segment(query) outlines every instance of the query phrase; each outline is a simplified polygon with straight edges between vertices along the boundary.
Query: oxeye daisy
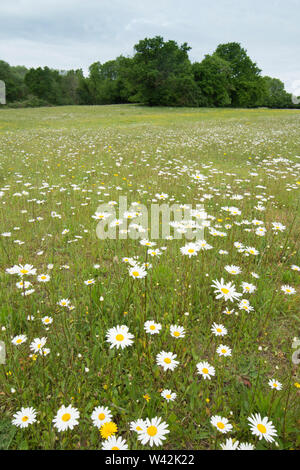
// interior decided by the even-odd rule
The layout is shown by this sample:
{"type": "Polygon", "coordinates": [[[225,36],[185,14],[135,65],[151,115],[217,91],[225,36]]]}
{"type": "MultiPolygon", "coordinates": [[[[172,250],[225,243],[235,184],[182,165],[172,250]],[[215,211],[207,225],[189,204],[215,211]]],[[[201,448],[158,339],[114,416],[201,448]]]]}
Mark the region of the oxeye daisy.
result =
{"type": "Polygon", "coordinates": [[[129,275],[135,279],[140,279],[146,277],[147,273],[144,267],[137,265],[133,265],[129,270],[129,275]]]}
{"type": "Polygon", "coordinates": [[[271,388],[276,390],[280,390],[282,389],[282,385],[279,381],[272,379],[273,380],[269,380],[268,384],[271,388]]]}
{"type": "Polygon", "coordinates": [[[92,413],[91,418],[95,427],[99,428],[104,424],[107,422],[110,422],[112,418],[112,413],[107,407],[99,406],[94,409],[92,413]]]}
{"type": "Polygon", "coordinates": [[[206,380],[206,379],[211,380],[211,376],[214,376],[215,374],[215,368],[209,364],[210,363],[203,361],[205,362],[201,362],[196,365],[199,374],[206,380]]]}
{"type": "Polygon", "coordinates": [[[250,294],[254,292],[255,292],[256,288],[256,286],[252,284],[244,282],[242,284],[243,293],[250,293],[250,294]]]}
{"type": "Polygon", "coordinates": [[[178,366],[179,362],[175,360],[177,356],[178,355],[171,353],[173,352],[167,352],[163,351],[156,355],[156,362],[159,366],[163,367],[164,370],[172,370],[172,371],[178,366]]]}
{"type": "Polygon", "coordinates": [[[52,325],[53,319],[54,318],[47,316],[46,316],[42,318],[42,323],[46,326],[50,325],[51,323],[52,325]]]}
{"type": "Polygon", "coordinates": [[[40,352],[46,343],[47,339],[46,337],[41,337],[43,338],[36,338],[31,342],[30,347],[30,348],[34,353],[39,352],[40,352]]]}
{"type": "Polygon", "coordinates": [[[19,411],[13,415],[14,419],[12,420],[12,424],[18,426],[16,427],[24,428],[28,427],[29,424],[33,424],[36,420],[36,411],[31,407],[26,408],[22,407],[20,411],[19,411]]]}
{"type": "Polygon", "coordinates": [[[211,330],[215,336],[223,336],[227,335],[227,329],[221,324],[219,324],[213,323],[211,330]]]}
{"type": "Polygon", "coordinates": [[[102,446],[102,450],[126,450],[128,449],[128,445],[126,443],[125,439],[123,439],[120,437],[110,436],[103,442],[102,446]]]}
{"type": "Polygon", "coordinates": [[[220,444],[221,449],[224,450],[237,450],[237,449],[239,445],[239,441],[233,441],[232,438],[230,438],[226,440],[225,444],[220,444]]]}
{"type": "Polygon", "coordinates": [[[50,280],[50,276],[47,274],[41,274],[37,276],[38,283],[39,282],[49,282],[50,280]]]}
{"type": "Polygon", "coordinates": [[[75,426],[79,424],[78,420],[80,415],[78,410],[71,405],[70,404],[67,408],[64,405],[59,408],[57,414],[53,420],[54,426],[55,427],[57,428],[58,432],[64,431],[68,429],[72,430],[75,426]]]}
{"type": "Polygon", "coordinates": [[[89,279],[85,281],[84,282],[85,285],[90,285],[95,284],[95,280],[93,279],[89,279]]]}
{"type": "Polygon", "coordinates": [[[128,331],[128,327],[124,325],[119,326],[119,325],[110,329],[109,329],[106,335],[106,341],[111,344],[110,348],[116,347],[118,350],[120,347],[123,349],[128,346],[130,346],[133,342],[134,335],[133,335],[128,331]]]}
{"type": "Polygon", "coordinates": [[[17,336],[16,336],[12,339],[12,343],[17,346],[27,341],[27,336],[25,335],[19,335],[17,336]]]}
{"type": "Polygon", "coordinates": [[[140,419],[138,419],[138,420],[130,422],[130,430],[133,431],[137,432],[142,430],[145,424],[144,420],[140,419]]]}
{"type": "Polygon", "coordinates": [[[162,325],[151,320],[147,321],[146,321],[144,325],[144,330],[145,328],[146,333],[148,333],[152,335],[154,334],[158,334],[160,332],[162,325]]]}
{"type": "Polygon", "coordinates": [[[227,418],[222,417],[218,415],[216,415],[211,417],[211,421],[210,419],[212,425],[217,428],[217,430],[221,432],[222,433],[226,433],[232,430],[232,426],[229,422],[227,418]]]}
{"type": "Polygon", "coordinates": [[[195,243],[190,243],[186,245],[185,246],[180,248],[180,250],[183,255],[187,255],[190,258],[197,255],[200,249],[198,245],[195,243]]]}
{"type": "Polygon", "coordinates": [[[216,298],[217,299],[223,298],[225,301],[229,300],[232,302],[242,296],[242,294],[236,292],[235,287],[231,282],[225,283],[224,282],[223,277],[220,282],[216,280],[212,282],[214,283],[211,286],[215,288],[216,298]]]}
{"type": "Polygon", "coordinates": [[[102,438],[106,439],[112,436],[118,432],[118,428],[116,424],[114,422],[110,421],[108,421],[103,424],[100,429],[100,433],[102,437],[102,438]]]}
{"type": "Polygon", "coordinates": [[[183,327],[182,326],[172,325],[170,326],[170,330],[171,336],[172,336],[176,338],[181,338],[185,337],[185,331],[183,327]]]}
{"type": "Polygon", "coordinates": [[[285,285],[281,286],[281,289],[285,294],[290,295],[295,294],[296,292],[296,290],[292,287],[288,285],[285,285]]]}
{"type": "Polygon", "coordinates": [[[238,446],[238,450],[254,450],[255,448],[253,444],[249,443],[240,443],[239,448],[238,446]]]}
{"type": "Polygon", "coordinates": [[[167,400],[168,401],[174,401],[177,395],[175,392],[171,392],[171,390],[166,389],[161,392],[161,396],[167,400]]]}
{"type": "Polygon", "coordinates": [[[231,350],[228,346],[224,345],[220,344],[216,351],[219,356],[223,356],[228,357],[226,356],[231,356],[231,350]]]}
{"type": "Polygon", "coordinates": [[[165,435],[170,432],[168,429],[168,423],[162,422],[160,417],[156,417],[151,419],[146,418],[142,430],[138,432],[138,441],[139,439],[144,446],[149,443],[150,447],[154,446],[159,446],[163,443],[161,442],[166,439],[165,435]]]}
{"type": "Polygon", "coordinates": [[[263,437],[266,441],[270,442],[274,441],[274,440],[273,436],[277,436],[277,432],[274,426],[273,425],[272,421],[268,421],[268,417],[261,418],[261,414],[252,414],[248,419],[250,428],[253,435],[258,436],[258,437],[260,441],[263,437]]]}
{"type": "Polygon", "coordinates": [[[230,265],[226,265],[224,269],[229,273],[233,275],[236,275],[241,273],[242,272],[240,268],[238,266],[230,265]]]}
{"type": "Polygon", "coordinates": [[[69,307],[70,305],[70,300],[68,299],[61,299],[58,303],[59,306],[65,307],[69,307]]]}

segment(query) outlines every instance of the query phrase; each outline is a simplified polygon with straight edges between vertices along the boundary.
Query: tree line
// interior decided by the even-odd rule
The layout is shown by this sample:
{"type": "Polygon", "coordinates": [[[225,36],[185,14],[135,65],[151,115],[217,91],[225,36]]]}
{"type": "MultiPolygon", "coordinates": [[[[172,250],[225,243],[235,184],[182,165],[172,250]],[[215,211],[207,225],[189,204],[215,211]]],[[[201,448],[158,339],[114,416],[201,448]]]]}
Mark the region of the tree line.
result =
{"type": "Polygon", "coordinates": [[[81,69],[64,71],[54,70],[47,67],[27,68],[23,66],[11,66],[0,59],[0,80],[5,81],[7,104],[12,107],[21,107],[59,105],[99,105],[106,104],[139,103],[152,106],[219,107],[236,107],[251,108],[258,107],[285,108],[300,107],[293,104],[292,95],[286,92],[283,83],[278,79],[262,75],[256,63],[251,60],[246,51],[240,44],[235,42],[219,45],[213,54],[207,54],[201,62],[191,62],[188,55],[190,48],[187,43],[180,45],[172,40],[165,41],[161,36],[140,40],[134,47],[133,57],[120,56],[105,63],[95,62],[89,68],[89,74],[85,77],[81,69]]]}

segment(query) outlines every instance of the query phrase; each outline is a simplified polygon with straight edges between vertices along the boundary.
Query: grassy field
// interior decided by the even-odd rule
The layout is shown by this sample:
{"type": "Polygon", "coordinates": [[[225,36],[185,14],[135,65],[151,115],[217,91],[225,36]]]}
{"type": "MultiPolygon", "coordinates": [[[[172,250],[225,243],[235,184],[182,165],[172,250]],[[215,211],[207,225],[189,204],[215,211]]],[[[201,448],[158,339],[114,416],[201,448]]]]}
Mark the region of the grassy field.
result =
{"type": "MultiPolygon", "coordinates": [[[[256,449],[299,449],[299,355],[299,310],[300,264],[299,253],[300,115],[296,110],[257,110],[150,108],[131,105],[0,110],[0,296],[0,339],[6,346],[6,362],[0,366],[0,449],[112,449],[126,446],[130,449],[220,449],[247,445],[256,449]],[[171,227],[171,237],[154,239],[141,222],[140,209],[157,203],[178,204],[184,207],[202,204],[207,214],[204,242],[193,243],[185,238],[185,225],[171,227]],[[120,196],[127,196],[129,213],[118,223],[123,239],[99,239],[96,234],[100,205],[106,203],[117,216],[120,196]]],[[[192,212],[188,220],[196,236],[201,231],[196,212],[192,212]]],[[[113,215],[107,221],[114,224],[113,215]]]]}

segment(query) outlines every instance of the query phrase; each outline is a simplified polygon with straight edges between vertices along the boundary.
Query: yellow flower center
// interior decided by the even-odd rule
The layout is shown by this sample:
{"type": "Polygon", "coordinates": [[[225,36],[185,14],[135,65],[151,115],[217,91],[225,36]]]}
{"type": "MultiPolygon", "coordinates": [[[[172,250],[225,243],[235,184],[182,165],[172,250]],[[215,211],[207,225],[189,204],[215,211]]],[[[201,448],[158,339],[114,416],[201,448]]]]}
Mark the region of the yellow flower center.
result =
{"type": "Polygon", "coordinates": [[[172,334],[176,337],[180,336],[180,332],[176,331],[172,334]]]}
{"type": "Polygon", "coordinates": [[[147,431],[148,435],[152,437],[156,435],[157,433],[157,428],[155,426],[151,426],[147,428],[147,431]]]}
{"type": "Polygon", "coordinates": [[[194,249],[190,249],[189,248],[188,253],[194,253],[195,250],[194,249]]]}
{"type": "Polygon", "coordinates": [[[22,419],[23,422],[27,422],[29,418],[28,416],[23,416],[22,419]]]}
{"type": "Polygon", "coordinates": [[[22,344],[22,339],[18,339],[17,341],[16,339],[16,343],[20,344],[21,342],[22,344]]]}
{"type": "Polygon", "coordinates": [[[221,351],[224,355],[227,351],[227,350],[223,348],[221,351]]]}
{"type": "Polygon", "coordinates": [[[69,413],[65,413],[62,417],[62,419],[61,417],[62,421],[67,422],[71,419],[71,415],[69,413]]]}
{"type": "Polygon", "coordinates": [[[116,334],[116,340],[121,342],[122,341],[124,340],[124,336],[122,334],[118,334],[117,336],[116,334]]]}
{"type": "Polygon", "coordinates": [[[138,431],[142,430],[143,429],[139,426],[137,426],[136,429],[138,431]]]}
{"type": "Polygon", "coordinates": [[[166,396],[167,399],[170,399],[171,397],[170,393],[169,395],[168,393],[166,396]]]}
{"type": "Polygon", "coordinates": [[[155,325],[151,325],[150,328],[150,330],[153,330],[151,331],[155,330],[155,325]]]}
{"type": "Polygon", "coordinates": [[[205,375],[206,374],[209,372],[207,368],[203,368],[202,371],[205,375]]]}
{"type": "Polygon", "coordinates": [[[219,429],[224,429],[225,427],[224,423],[220,422],[219,423],[218,421],[217,426],[219,429]]]}
{"type": "Polygon", "coordinates": [[[116,446],[112,447],[111,451],[112,450],[121,450],[117,447],[116,446]]]}
{"type": "Polygon", "coordinates": [[[138,275],[139,277],[139,272],[138,271],[134,271],[132,272],[133,276],[137,277],[138,275]]]}
{"type": "Polygon", "coordinates": [[[222,332],[222,329],[221,328],[217,328],[217,332],[220,333],[222,332]]]}
{"type": "Polygon", "coordinates": [[[265,434],[267,430],[265,426],[263,424],[259,424],[258,423],[257,428],[261,433],[265,434]]]}
{"type": "Polygon", "coordinates": [[[104,413],[100,413],[98,416],[98,419],[102,421],[103,420],[105,419],[105,414],[104,413]]]}
{"type": "Polygon", "coordinates": [[[165,358],[164,361],[165,363],[170,364],[171,363],[171,359],[169,358],[165,358]]]}
{"type": "Polygon", "coordinates": [[[229,292],[230,291],[226,288],[222,288],[221,290],[224,294],[228,294],[229,292]]]}
{"type": "Polygon", "coordinates": [[[23,274],[27,274],[28,272],[28,270],[24,269],[23,269],[19,271],[23,274]]]}

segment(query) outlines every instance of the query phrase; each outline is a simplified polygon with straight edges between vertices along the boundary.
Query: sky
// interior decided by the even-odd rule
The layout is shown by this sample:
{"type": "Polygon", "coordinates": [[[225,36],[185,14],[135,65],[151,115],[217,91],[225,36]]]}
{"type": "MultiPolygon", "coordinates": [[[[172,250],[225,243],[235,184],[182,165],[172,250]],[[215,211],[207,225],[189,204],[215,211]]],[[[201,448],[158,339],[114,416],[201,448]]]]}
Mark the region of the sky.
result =
{"type": "Polygon", "coordinates": [[[133,47],[140,39],[160,35],[166,40],[172,39],[181,44],[185,42],[192,48],[189,54],[192,61],[201,61],[206,54],[212,54],[219,43],[239,42],[262,70],[263,75],[267,75],[281,79],[289,92],[300,92],[300,0],[120,0],[0,0],[0,60],[4,60],[12,65],[24,65],[28,67],[47,66],[61,70],[82,68],[87,74],[89,65],[97,61],[103,62],[113,59],[119,55],[132,56],[133,47]]]}

